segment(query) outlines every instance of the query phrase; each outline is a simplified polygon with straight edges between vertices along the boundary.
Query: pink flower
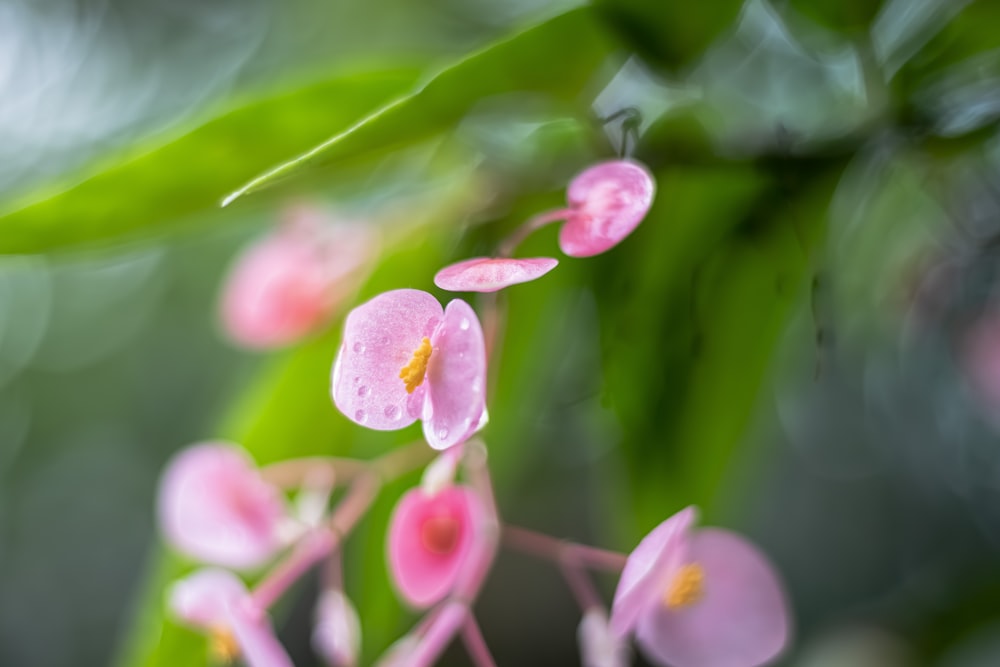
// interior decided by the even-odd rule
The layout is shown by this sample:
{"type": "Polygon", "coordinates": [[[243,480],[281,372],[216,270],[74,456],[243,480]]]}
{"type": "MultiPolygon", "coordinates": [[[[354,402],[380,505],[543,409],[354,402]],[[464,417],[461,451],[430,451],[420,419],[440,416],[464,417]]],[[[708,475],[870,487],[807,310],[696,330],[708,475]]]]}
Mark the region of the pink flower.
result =
{"type": "Polygon", "coordinates": [[[592,166],[575,177],[570,184],[567,192],[568,210],[565,223],[559,233],[559,245],[564,253],[573,257],[586,257],[603,253],[619,243],[632,232],[645,216],[651,206],[655,187],[653,178],[645,168],[629,160],[613,160],[592,166]]]}
{"type": "Polygon", "coordinates": [[[739,536],[721,529],[691,529],[696,515],[694,508],[687,508],[662,523],[644,538],[628,559],[615,594],[611,619],[611,630],[621,638],[634,631],[638,645],[651,661],[672,667],[753,667],[771,662],[783,649],[789,636],[789,620],[786,599],[774,568],[754,546],[739,536]]]}
{"type": "Polygon", "coordinates": [[[175,616],[191,626],[208,631],[211,639],[210,647],[216,661],[228,663],[239,657],[250,667],[292,667],[292,662],[274,634],[266,613],[255,604],[242,582],[230,572],[211,568],[198,571],[173,585],[168,595],[168,607],[175,616]]]}
{"type": "Polygon", "coordinates": [[[279,347],[293,343],[322,327],[342,301],[353,291],[364,276],[375,247],[372,232],[365,226],[327,223],[322,213],[308,208],[292,209],[287,222],[250,246],[236,260],[225,283],[221,300],[221,319],[225,331],[232,340],[245,347],[259,349],[279,347]]]}
{"type": "Polygon", "coordinates": [[[520,259],[479,257],[467,260],[445,267],[435,275],[434,282],[437,287],[450,291],[494,292],[509,286],[534,280],[551,271],[558,263],[557,259],[547,258],[536,258],[520,259]]]}
{"type": "Polygon", "coordinates": [[[283,545],[278,533],[287,515],[284,502],[279,491],[262,480],[248,455],[238,446],[228,443],[217,442],[196,445],[182,451],[171,460],[161,480],[158,496],[159,523],[167,541],[177,550],[201,561],[236,568],[252,568],[267,562],[283,545]]]}
{"type": "Polygon", "coordinates": [[[426,440],[434,448],[443,449],[464,441],[485,423],[486,352],[481,326],[472,307],[460,300],[452,300],[443,311],[437,300],[425,291],[402,289],[384,293],[354,309],[346,319],[343,341],[333,368],[332,393],[335,404],[346,416],[359,424],[378,430],[396,430],[422,419],[426,440]]]}
{"type": "Polygon", "coordinates": [[[402,597],[415,607],[423,608],[431,606],[449,594],[474,554],[479,530],[486,518],[486,511],[475,492],[469,487],[455,485],[429,496],[422,488],[413,489],[402,496],[394,511],[390,523],[388,541],[388,558],[390,572],[402,597]]]}
{"type": "Polygon", "coordinates": [[[316,617],[312,639],[313,646],[318,655],[331,667],[349,667],[356,664],[360,655],[361,629],[359,616],[352,603],[341,590],[329,589],[322,593],[316,605],[316,617]]]}

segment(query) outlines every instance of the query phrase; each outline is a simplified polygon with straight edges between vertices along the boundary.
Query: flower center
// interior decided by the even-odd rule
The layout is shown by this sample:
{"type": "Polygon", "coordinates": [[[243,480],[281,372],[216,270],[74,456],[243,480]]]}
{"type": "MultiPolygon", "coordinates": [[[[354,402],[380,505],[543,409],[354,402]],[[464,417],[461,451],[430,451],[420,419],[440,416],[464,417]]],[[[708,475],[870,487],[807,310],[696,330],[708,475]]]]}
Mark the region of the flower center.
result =
{"type": "Polygon", "coordinates": [[[399,376],[405,383],[407,394],[412,393],[423,382],[430,357],[433,349],[429,338],[424,337],[420,345],[414,353],[408,364],[401,369],[399,376]]]}
{"type": "Polygon", "coordinates": [[[209,634],[209,650],[214,662],[226,664],[233,663],[240,655],[240,649],[232,632],[225,625],[218,625],[211,628],[209,634]]]}
{"type": "Polygon", "coordinates": [[[451,553],[457,544],[459,535],[459,523],[454,517],[446,515],[431,516],[422,523],[420,536],[422,545],[429,551],[435,554],[443,555],[451,553]]]}
{"type": "Polygon", "coordinates": [[[699,601],[704,596],[704,570],[698,563],[691,563],[681,567],[668,586],[663,597],[663,602],[668,608],[677,609],[689,606],[699,601]]]}

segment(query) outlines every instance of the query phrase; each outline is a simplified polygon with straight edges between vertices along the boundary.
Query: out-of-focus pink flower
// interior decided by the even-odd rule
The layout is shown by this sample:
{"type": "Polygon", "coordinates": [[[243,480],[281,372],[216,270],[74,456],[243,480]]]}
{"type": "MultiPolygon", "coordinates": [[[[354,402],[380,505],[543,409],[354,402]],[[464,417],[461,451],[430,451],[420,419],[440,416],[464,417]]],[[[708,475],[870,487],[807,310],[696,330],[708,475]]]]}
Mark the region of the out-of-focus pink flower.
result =
{"type": "Polygon", "coordinates": [[[421,488],[413,489],[403,495],[396,507],[390,522],[388,542],[388,559],[390,572],[402,597],[415,607],[425,608],[441,600],[451,591],[475,550],[474,545],[486,517],[486,512],[481,501],[471,488],[455,484],[430,496],[421,488]]]}
{"type": "Polygon", "coordinates": [[[691,529],[697,514],[693,508],[687,508],[661,524],[645,537],[629,557],[616,590],[611,619],[611,630],[620,638],[634,632],[638,645],[651,661],[672,667],[755,667],[770,662],[784,649],[789,636],[789,614],[783,589],[774,569],[763,554],[742,537],[721,529],[691,529]]]}
{"type": "Polygon", "coordinates": [[[330,667],[351,667],[356,664],[360,654],[361,636],[360,620],[354,606],[341,590],[330,589],[323,592],[317,602],[314,628],[312,636],[312,646],[317,653],[330,667]]]}
{"type": "Polygon", "coordinates": [[[257,567],[271,558],[283,545],[279,532],[287,517],[286,506],[279,491],[262,479],[247,453],[235,444],[215,442],[196,445],[182,451],[173,458],[162,477],[158,494],[158,510],[160,526],[168,543],[179,551],[204,562],[240,569],[257,567]]]}
{"type": "Polygon", "coordinates": [[[440,270],[434,277],[434,284],[442,289],[458,292],[468,291],[473,292],[494,292],[509,286],[534,280],[549,272],[558,264],[558,260],[551,258],[529,258],[523,259],[478,257],[453,264],[440,270]]]}
{"type": "Polygon", "coordinates": [[[332,393],[335,404],[346,416],[359,424],[378,430],[396,430],[422,419],[426,440],[434,448],[443,449],[464,441],[485,424],[486,353],[482,329],[473,309],[462,300],[452,300],[444,310],[432,295],[419,290],[402,289],[384,293],[354,309],[346,319],[343,341],[333,368],[332,393]]]}
{"type": "Polygon", "coordinates": [[[612,633],[606,612],[602,608],[594,607],[585,612],[578,629],[577,635],[582,667],[626,667],[630,663],[629,648],[626,642],[612,633]]]}
{"type": "Polygon", "coordinates": [[[570,184],[567,193],[569,209],[559,235],[559,246],[565,254],[574,257],[586,257],[603,253],[619,243],[632,232],[645,216],[651,205],[655,188],[653,177],[643,166],[629,160],[614,160],[593,165],[575,177],[570,184]]]}
{"type": "Polygon", "coordinates": [[[185,623],[208,632],[211,640],[210,647],[216,659],[228,663],[240,657],[249,667],[292,667],[292,662],[274,634],[265,610],[255,605],[245,586],[236,576],[225,570],[209,568],[198,571],[173,585],[168,594],[168,607],[172,614],[185,623]]]}
{"type": "Polygon", "coordinates": [[[364,277],[375,251],[374,235],[370,228],[359,224],[328,223],[321,211],[300,207],[288,212],[288,220],[242,252],[230,270],[221,296],[221,318],[224,329],[232,340],[248,348],[265,349],[291,344],[322,327],[345,298],[350,295],[364,277]]]}

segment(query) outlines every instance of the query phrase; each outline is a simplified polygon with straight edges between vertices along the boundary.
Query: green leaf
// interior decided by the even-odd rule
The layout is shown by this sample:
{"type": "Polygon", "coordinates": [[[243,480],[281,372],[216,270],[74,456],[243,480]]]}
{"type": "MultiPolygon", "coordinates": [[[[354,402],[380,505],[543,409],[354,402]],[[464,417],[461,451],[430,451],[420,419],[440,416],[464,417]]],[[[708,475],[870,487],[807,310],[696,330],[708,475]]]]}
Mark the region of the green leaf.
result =
{"type": "Polygon", "coordinates": [[[412,85],[418,73],[413,69],[346,74],[240,106],[166,142],[161,138],[78,175],[73,183],[48,187],[8,206],[0,219],[0,253],[38,253],[162,230],[167,223],[218,207],[225,193],[291,152],[308,148],[328,135],[331,129],[345,127],[370,110],[412,85]]]}
{"type": "MultiPolygon", "coordinates": [[[[355,125],[298,156],[253,179],[227,197],[226,203],[305,170],[331,165],[374,151],[383,150],[423,139],[453,127],[478,101],[488,97],[511,93],[539,93],[568,102],[578,102],[586,86],[593,82],[597,70],[612,52],[613,46],[589,7],[568,12],[505,40],[499,41],[442,70],[414,92],[379,109],[355,125]]],[[[287,154],[295,154],[295,148],[290,145],[287,154]]]]}

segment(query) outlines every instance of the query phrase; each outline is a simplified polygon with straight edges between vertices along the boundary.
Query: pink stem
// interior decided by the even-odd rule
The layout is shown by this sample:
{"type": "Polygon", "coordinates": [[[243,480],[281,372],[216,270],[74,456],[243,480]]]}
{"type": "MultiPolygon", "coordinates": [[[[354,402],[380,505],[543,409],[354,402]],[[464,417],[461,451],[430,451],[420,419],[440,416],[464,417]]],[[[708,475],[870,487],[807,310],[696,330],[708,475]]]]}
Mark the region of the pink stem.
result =
{"type": "Polygon", "coordinates": [[[586,567],[614,572],[620,572],[624,567],[628,556],[622,553],[579,544],[562,540],[534,531],[510,525],[504,525],[502,533],[503,542],[508,547],[559,563],[567,558],[586,567]]]}
{"type": "Polygon", "coordinates": [[[326,527],[317,530],[305,536],[295,547],[290,555],[276,566],[254,589],[252,596],[256,604],[262,609],[268,609],[296,581],[317,562],[330,553],[350,531],[367,510],[377,494],[380,484],[374,475],[369,474],[359,477],[352,485],[346,496],[334,511],[326,527]]]}
{"type": "Polygon", "coordinates": [[[572,594],[583,612],[596,608],[603,608],[603,603],[587,574],[585,570],[580,567],[578,563],[573,562],[568,558],[563,558],[559,563],[561,571],[572,594]]]}
{"type": "Polygon", "coordinates": [[[498,249],[498,256],[503,257],[511,257],[516,249],[526,238],[539,229],[551,223],[566,220],[572,211],[571,209],[560,209],[537,215],[531,218],[517,229],[502,243],[498,249]]]}
{"type": "Polygon", "coordinates": [[[469,614],[468,606],[464,602],[456,601],[449,601],[444,604],[436,614],[433,620],[427,628],[425,633],[411,655],[410,659],[407,663],[408,667],[429,667],[434,664],[453,639],[469,614]]]}
{"type": "Polygon", "coordinates": [[[474,663],[477,667],[496,667],[496,664],[485,641],[478,623],[473,614],[468,614],[462,629],[462,638],[468,652],[474,663]]]}

